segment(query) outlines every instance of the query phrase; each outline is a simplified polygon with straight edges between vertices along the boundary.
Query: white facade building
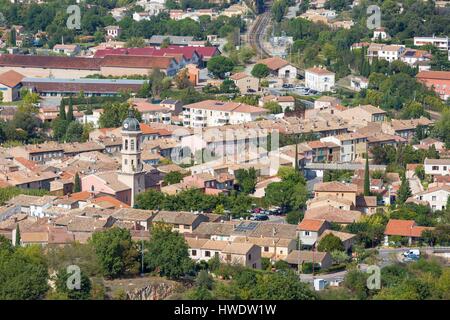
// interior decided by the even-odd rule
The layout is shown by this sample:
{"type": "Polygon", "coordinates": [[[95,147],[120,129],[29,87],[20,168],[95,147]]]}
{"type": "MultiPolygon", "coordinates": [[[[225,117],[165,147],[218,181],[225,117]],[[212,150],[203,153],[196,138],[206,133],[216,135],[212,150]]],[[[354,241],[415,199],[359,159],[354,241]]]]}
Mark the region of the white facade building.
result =
{"type": "Polygon", "coordinates": [[[236,102],[225,102],[214,100],[207,100],[183,106],[182,119],[183,117],[183,125],[193,127],[202,127],[219,126],[227,124],[237,124],[256,120],[267,113],[266,109],[236,102]]]}
{"type": "Polygon", "coordinates": [[[445,175],[450,175],[450,159],[430,159],[426,158],[424,162],[425,175],[426,174],[431,175],[433,176],[438,175],[447,176],[445,175]]]}
{"type": "Polygon", "coordinates": [[[334,87],[335,83],[335,73],[334,73],[323,68],[313,67],[315,68],[310,68],[305,70],[305,86],[314,90],[321,92],[325,92],[329,91],[334,87]]]}

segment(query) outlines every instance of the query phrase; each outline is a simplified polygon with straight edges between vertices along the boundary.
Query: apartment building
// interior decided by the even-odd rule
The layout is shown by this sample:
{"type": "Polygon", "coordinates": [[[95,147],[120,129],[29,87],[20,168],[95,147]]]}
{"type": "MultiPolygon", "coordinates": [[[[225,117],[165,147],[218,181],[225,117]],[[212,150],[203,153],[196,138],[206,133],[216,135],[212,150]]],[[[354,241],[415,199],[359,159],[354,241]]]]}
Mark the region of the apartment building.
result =
{"type": "Polygon", "coordinates": [[[320,139],[320,141],[325,142],[332,142],[340,146],[340,162],[350,162],[360,158],[364,158],[367,151],[367,138],[365,135],[358,133],[347,133],[336,136],[331,136],[320,139]]]}
{"type": "Polygon", "coordinates": [[[236,102],[225,102],[214,100],[206,100],[199,102],[183,106],[182,118],[184,126],[197,127],[202,127],[219,126],[227,124],[236,124],[254,121],[268,113],[266,109],[236,102]]]}
{"type": "Polygon", "coordinates": [[[153,104],[149,102],[145,99],[133,99],[131,102],[132,106],[136,108],[140,112],[142,116],[142,120],[146,123],[150,123],[155,122],[159,123],[170,124],[171,122],[172,111],[168,108],[159,104],[153,104]]]}
{"type": "Polygon", "coordinates": [[[305,86],[314,90],[321,92],[325,92],[329,91],[334,87],[335,83],[335,73],[329,71],[324,68],[315,67],[311,68],[305,70],[305,86]]]}

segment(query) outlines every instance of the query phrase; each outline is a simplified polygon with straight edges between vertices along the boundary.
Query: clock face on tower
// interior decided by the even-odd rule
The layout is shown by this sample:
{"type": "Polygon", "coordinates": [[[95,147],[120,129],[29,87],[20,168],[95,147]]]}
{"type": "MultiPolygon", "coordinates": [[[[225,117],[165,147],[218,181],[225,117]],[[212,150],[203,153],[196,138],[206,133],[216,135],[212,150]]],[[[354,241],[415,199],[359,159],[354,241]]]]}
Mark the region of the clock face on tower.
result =
{"type": "Polygon", "coordinates": [[[128,124],[126,122],[124,125],[125,130],[126,129],[128,128],[128,124]]]}

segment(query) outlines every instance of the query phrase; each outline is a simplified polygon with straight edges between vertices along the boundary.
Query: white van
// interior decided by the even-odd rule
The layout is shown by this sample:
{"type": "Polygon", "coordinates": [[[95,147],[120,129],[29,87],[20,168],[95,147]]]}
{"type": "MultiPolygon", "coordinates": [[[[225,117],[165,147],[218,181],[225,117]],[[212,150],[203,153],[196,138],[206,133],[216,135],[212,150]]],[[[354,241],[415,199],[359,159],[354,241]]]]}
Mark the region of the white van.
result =
{"type": "Polygon", "coordinates": [[[404,255],[405,257],[411,255],[420,256],[420,250],[416,249],[411,249],[406,251],[403,253],[403,257],[404,255]]]}

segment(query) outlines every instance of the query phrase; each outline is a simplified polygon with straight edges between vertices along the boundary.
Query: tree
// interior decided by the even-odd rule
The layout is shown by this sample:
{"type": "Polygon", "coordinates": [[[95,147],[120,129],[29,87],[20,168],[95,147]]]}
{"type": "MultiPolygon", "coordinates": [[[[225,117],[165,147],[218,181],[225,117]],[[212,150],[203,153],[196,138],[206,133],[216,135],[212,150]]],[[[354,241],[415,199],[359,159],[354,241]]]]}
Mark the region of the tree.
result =
{"type": "Polygon", "coordinates": [[[131,239],[131,235],[129,230],[114,227],[106,230],[94,233],[89,241],[92,244],[100,262],[104,276],[111,278],[116,278],[131,273],[136,273],[139,267],[137,261],[138,253],[131,239]]]}
{"type": "Polygon", "coordinates": [[[16,227],[16,231],[15,246],[19,247],[21,244],[21,240],[20,231],[19,224],[17,224],[16,227]]]}
{"type": "Polygon", "coordinates": [[[370,196],[370,175],[369,170],[368,155],[366,155],[365,171],[364,180],[364,196],[370,196]]]}
{"type": "Polygon", "coordinates": [[[307,197],[308,192],[306,186],[306,182],[302,174],[291,167],[287,168],[280,167],[278,175],[283,180],[280,182],[276,182],[269,184],[265,191],[266,195],[266,202],[270,205],[282,206],[284,209],[293,210],[297,210],[304,207],[307,197]]]}
{"type": "Polygon", "coordinates": [[[165,184],[169,185],[178,183],[183,179],[183,175],[178,171],[171,171],[165,175],[163,180],[165,184]]]}
{"type": "Polygon", "coordinates": [[[212,57],[208,62],[207,65],[207,69],[215,76],[221,79],[225,79],[225,74],[232,71],[234,67],[234,63],[231,59],[221,55],[220,55],[212,57]]]}
{"type": "Polygon", "coordinates": [[[74,193],[79,192],[81,192],[81,180],[77,171],[74,178],[74,184],[73,191],[74,193]]]}
{"type": "Polygon", "coordinates": [[[162,210],[164,202],[165,196],[164,194],[158,191],[151,189],[148,190],[137,195],[136,202],[138,208],[148,210],[162,210]]]}
{"type": "Polygon", "coordinates": [[[269,101],[265,103],[263,107],[268,110],[269,110],[269,112],[273,114],[277,114],[282,113],[282,109],[280,105],[275,101],[269,101]]]}
{"type": "Polygon", "coordinates": [[[146,43],[145,44],[145,39],[141,37],[130,37],[126,42],[125,46],[128,48],[141,48],[145,47],[146,43]]]}
{"type": "Polygon", "coordinates": [[[412,194],[409,184],[409,182],[406,177],[405,174],[406,173],[403,173],[401,179],[401,184],[399,190],[397,194],[396,202],[399,204],[404,204],[405,202],[412,194]]]}
{"type": "MultiPolygon", "coordinates": [[[[111,104],[106,104],[103,108],[103,112],[100,116],[99,120],[99,124],[101,128],[116,128],[121,126],[123,122],[128,116],[128,111],[130,108],[128,103],[113,103],[111,104]]],[[[141,114],[137,110],[133,108],[133,112],[135,117],[140,121],[142,120],[141,114]]]]}
{"type": "Polygon", "coordinates": [[[303,216],[304,216],[300,210],[295,210],[288,212],[286,216],[286,222],[289,224],[297,225],[303,218],[303,216]]]}
{"type": "Polygon", "coordinates": [[[241,169],[237,170],[236,175],[236,179],[239,186],[240,191],[244,193],[245,194],[249,194],[254,193],[257,181],[256,172],[255,168],[251,168],[247,170],[245,169],[241,169]]]}
{"type": "Polygon", "coordinates": [[[193,267],[192,261],[189,257],[188,248],[187,244],[182,235],[177,232],[171,232],[171,226],[163,224],[158,224],[153,226],[150,241],[148,242],[147,249],[144,260],[149,270],[158,272],[160,276],[165,276],[173,279],[177,279],[189,272],[193,267]]]}
{"type": "Polygon", "coordinates": [[[71,121],[67,128],[67,130],[65,136],[65,141],[68,142],[79,142],[82,140],[83,132],[83,126],[80,122],[76,121],[71,121]]]}
{"type": "Polygon", "coordinates": [[[263,78],[267,77],[270,73],[270,71],[267,65],[258,63],[260,64],[255,64],[253,68],[252,67],[251,75],[259,79],[260,80],[263,78]]]}
{"type": "Polygon", "coordinates": [[[262,274],[258,280],[251,293],[251,294],[254,299],[269,300],[315,300],[316,298],[315,294],[310,290],[307,284],[301,282],[296,274],[291,271],[284,272],[270,273],[262,274]]]}
{"type": "MultiPolygon", "coordinates": [[[[0,300],[34,300],[41,299],[48,290],[48,272],[44,259],[36,258],[29,254],[27,250],[21,250],[24,248],[18,248],[14,249],[10,246],[4,244],[4,240],[0,239],[0,300]]],[[[38,248],[39,254],[43,257],[42,249],[38,248]]],[[[30,248],[34,250],[36,248],[30,248]]]]}
{"type": "Polygon", "coordinates": [[[65,136],[67,129],[68,125],[68,121],[60,118],[59,117],[57,118],[51,122],[51,126],[53,133],[54,140],[55,139],[59,141],[62,141],[65,136]]]}
{"type": "Polygon", "coordinates": [[[320,241],[318,245],[318,251],[325,252],[339,251],[343,251],[344,250],[344,246],[340,238],[330,233],[323,237],[320,241]]]}
{"type": "Polygon", "coordinates": [[[164,89],[165,83],[164,85],[165,74],[159,69],[154,69],[151,74],[150,76],[150,80],[151,84],[152,94],[155,98],[159,98],[161,93],[164,89]]]}
{"type": "Polygon", "coordinates": [[[71,122],[75,120],[73,112],[74,111],[73,108],[73,104],[72,97],[70,97],[69,100],[69,104],[68,111],[66,115],[66,120],[69,122],[71,122]]]}
{"type": "Polygon", "coordinates": [[[61,120],[66,120],[66,113],[65,108],[64,99],[61,99],[60,105],[59,107],[59,111],[58,118],[61,120]]]}
{"type": "Polygon", "coordinates": [[[174,77],[174,81],[178,89],[184,89],[192,86],[192,82],[190,81],[189,76],[188,69],[186,68],[182,70],[174,77]]]}
{"type": "Polygon", "coordinates": [[[62,269],[58,271],[55,283],[56,285],[56,292],[61,294],[65,294],[69,299],[78,300],[88,300],[91,296],[91,291],[92,285],[90,280],[84,272],[83,270],[80,270],[80,288],[68,288],[68,282],[70,283],[70,278],[72,274],[67,272],[67,269],[62,269]]]}

